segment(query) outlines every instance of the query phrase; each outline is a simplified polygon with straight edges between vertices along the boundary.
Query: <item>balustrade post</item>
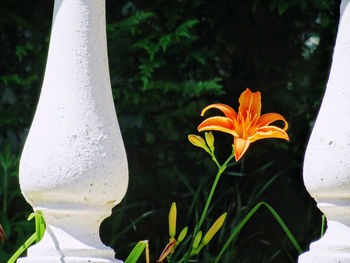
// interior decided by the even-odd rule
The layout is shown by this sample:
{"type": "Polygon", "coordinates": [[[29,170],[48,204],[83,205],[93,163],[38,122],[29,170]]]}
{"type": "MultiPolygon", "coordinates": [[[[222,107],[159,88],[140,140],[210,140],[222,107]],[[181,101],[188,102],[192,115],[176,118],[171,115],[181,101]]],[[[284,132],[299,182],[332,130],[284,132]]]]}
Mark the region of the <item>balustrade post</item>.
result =
{"type": "Polygon", "coordinates": [[[310,250],[299,257],[299,263],[350,263],[350,0],[343,0],[340,7],[341,13],[337,37],[333,57],[332,65],[326,90],[319,113],[308,144],[305,156],[304,165],[304,182],[307,189],[311,196],[316,200],[318,208],[324,213],[327,219],[327,230],[324,236],[310,245],[310,250]]]}
{"type": "Polygon", "coordinates": [[[125,195],[128,182],[128,172],[126,155],[114,107],[110,83],[107,53],[105,11],[105,0],[55,0],[54,12],[48,57],[42,89],[35,116],[24,147],[20,163],[20,186],[25,199],[32,205],[34,210],[41,210],[47,227],[44,237],[39,243],[29,248],[27,256],[17,261],[21,263],[89,263],[122,262],[114,258],[114,251],[102,243],[99,236],[99,227],[102,221],[111,214],[111,210],[125,195]]]}

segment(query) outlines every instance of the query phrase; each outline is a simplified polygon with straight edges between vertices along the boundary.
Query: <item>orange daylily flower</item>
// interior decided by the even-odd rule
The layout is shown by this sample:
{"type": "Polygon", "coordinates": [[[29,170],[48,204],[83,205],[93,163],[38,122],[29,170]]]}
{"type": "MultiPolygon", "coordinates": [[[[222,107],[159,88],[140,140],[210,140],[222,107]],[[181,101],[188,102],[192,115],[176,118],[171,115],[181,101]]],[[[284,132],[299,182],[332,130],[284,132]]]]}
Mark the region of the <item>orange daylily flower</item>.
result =
{"type": "Polygon", "coordinates": [[[261,96],[260,92],[251,92],[248,88],[240,95],[239,102],[240,104],[238,114],[230,106],[223,104],[212,104],[203,109],[200,116],[203,116],[208,109],[215,108],[220,110],[224,113],[225,117],[221,116],[217,116],[206,119],[198,126],[198,131],[203,131],[214,130],[228,133],[234,136],[234,149],[236,162],[237,161],[242,158],[251,143],[261,139],[272,138],[279,138],[289,140],[289,137],[286,131],[288,127],[288,123],[283,116],[277,113],[268,113],[261,116],[261,96]],[[276,126],[270,125],[271,123],[280,120],[284,122],[284,127],[280,128],[276,126]]]}

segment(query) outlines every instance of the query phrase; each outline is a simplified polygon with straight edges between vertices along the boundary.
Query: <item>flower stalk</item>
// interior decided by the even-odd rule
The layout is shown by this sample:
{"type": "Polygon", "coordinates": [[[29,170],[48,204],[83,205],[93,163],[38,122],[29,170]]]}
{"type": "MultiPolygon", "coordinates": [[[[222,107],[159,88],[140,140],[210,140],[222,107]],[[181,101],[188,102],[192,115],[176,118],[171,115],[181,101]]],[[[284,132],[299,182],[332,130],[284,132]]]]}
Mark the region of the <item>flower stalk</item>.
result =
{"type": "Polygon", "coordinates": [[[201,215],[200,219],[196,225],[193,233],[190,248],[184,257],[184,263],[187,263],[189,258],[191,257],[192,247],[194,243],[194,241],[205,219],[208,210],[212,199],[216,188],[221,176],[224,172],[226,169],[228,164],[234,157],[234,149],[231,154],[228,158],[224,163],[223,165],[220,165],[217,160],[213,152],[211,155],[214,161],[217,165],[218,167],[218,171],[214,181],[212,185],[211,190],[207,199],[205,206],[201,215]]]}

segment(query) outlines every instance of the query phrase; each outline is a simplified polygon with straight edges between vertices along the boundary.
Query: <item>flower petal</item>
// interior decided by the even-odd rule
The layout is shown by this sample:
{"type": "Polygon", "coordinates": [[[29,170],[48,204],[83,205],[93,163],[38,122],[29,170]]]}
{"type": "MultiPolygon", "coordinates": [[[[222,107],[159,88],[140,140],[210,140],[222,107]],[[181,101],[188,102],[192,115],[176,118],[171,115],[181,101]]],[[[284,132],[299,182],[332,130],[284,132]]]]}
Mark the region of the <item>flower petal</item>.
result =
{"type": "Polygon", "coordinates": [[[281,120],[282,121],[284,122],[284,126],[283,130],[287,130],[288,126],[288,124],[284,117],[281,115],[277,113],[269,113],[262,115],[259,120],[257,124],[258,127],[268,126],[270,123],[281,120]]]}
{"type": "Polygon", "coordinates": [[[250,136],[248,139],[251,143],[261,139],[272,138],[279,138],[284,139],[289,141],[289,137],[285,130],[275,126],[265,126],[257,129],[254,135],[250,136]]]}
{"type": "Polygon", "coordinates": [[[203,109],[201,113],[201,116],[204,116],[205,112],[209,109],[211,108],[215,108],[220,110],[224,113],[226,117],[232,120],[236,118],[237,116],[237,114],[235,110],[234,110],[229,106],[225,104],[211,104],[203,109]]]}
{"type": "Polygon", "coordinates": [[[242,138],[236,137],[234,139],[234,145],[235,157],[236,161],[237,161],[242,158],[243,154],[244,155],[248,148],[250,144],[250,141],[242,138]]]}
{"type": "Polygon", "coordinates": [[[198,126],[198,130],[199,132],[203,131],[212,130],[221,131],[227,133],[228,133],[234,136],[238,136],[237,132],[235,131],[234,130],[234,125],[232,120],[228,118],[224,117],[216,116],[217,117],[212,117],[205,120],[198,126]]]}
{"type": "Polygon", "coordinates": [[[241,95],[239,99],[239,103],[240,103],[238,114],[243,116],[241,117],[246,118],[247,118],[249,113],[249,118],[252,119],[256,114],[259,118],[260,117],[261,107],[261,96],[260,92],[252,92],[248,89],[246,89],[241,95]]]}

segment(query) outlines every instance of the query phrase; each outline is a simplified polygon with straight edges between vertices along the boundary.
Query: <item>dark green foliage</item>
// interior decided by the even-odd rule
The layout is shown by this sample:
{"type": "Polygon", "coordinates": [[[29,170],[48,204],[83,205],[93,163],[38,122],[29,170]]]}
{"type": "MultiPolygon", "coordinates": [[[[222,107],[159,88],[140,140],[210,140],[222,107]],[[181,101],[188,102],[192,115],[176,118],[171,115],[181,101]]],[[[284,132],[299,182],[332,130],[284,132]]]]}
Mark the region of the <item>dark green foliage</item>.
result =
{"type": "MultiPolygon", "coordinates": [[[[305,147],[325,89],[338,22],[339,1],[315,0],[259,0],[239,1],[235,0],[207,1],[202,0],[174,1],[153,0],[143,1],[107,0],[107,24],[110,69],[113,92],[130,168],[130,184],[127,196],[103,225],[101,231],[104,242],[116,248],[118,258],[125,259],[138,240],[149,239],[152,257],[157,258],[166,242],[167,232],[166,217],[170,203],[175,200],[181,211],[188,211],[179,224],[192,227],[202,208],[216,169],[204,153],[187,142],[187,134],[196,132],[196,127],[202,119],[199,115],[203,107],[211,103],[222,102],[237,108],[239,94],[247,88],[262,92],[263,113],[278,112],[285,116],[289,123],[290,144],[277,140],[268,140],[254,143],[242,162],[230,168],[223,177],[214,196],[214,208],[208,212],[212,223],[224,210],[229,212],[225,228],[232,230],[257,201],[267,200],[282,217],[305,249],[311,240],[318,237],[321,221],[320,215],[302,183],[302,164],[305,147]]],[[[0,221],[8,236],[0,251],[0,261],[4,262],[35,229],[25,220],[31,211],[20,194],[18,182],[18,158],[37,103],[45,65],[51,21],[53,1],[34,1],[24,0],[19,4],[14,1],[0,1],[0,151],[9,168],[1,164],[0,177],[0,201],[7,204],[1,208],[0,221]]],[[[278,226],[271,226],[271,217],[262,212],[248,223],[244,231],[226,252],[225,259],[233,259],[242,263],[269,262],[287,263],[295,261],[297,256],[278,226]]],[[[232,136],[215,133],[218,157],[222,162],[231,151],[232,136]]],[[[221,236],[217,244],[213,243],[203,251],[203,262],[211,262],[227,238],[221,236]]]]}
{"type": "Polygon", "coordinates": [[[1,45],[0,54],[0,144],[10,143],[12,148],[18,153],[22,147],[22,144],[32,119],[38,98],[44,69],[48,44],[48,36],[50,24],[50,9],[53,7],[51,1],[43,1],[35,7],[31,1],[25,0],[19,4],[14,1],[0,2],[0,9],[1,14],[0,23],[0,41],[1,45]]]}

